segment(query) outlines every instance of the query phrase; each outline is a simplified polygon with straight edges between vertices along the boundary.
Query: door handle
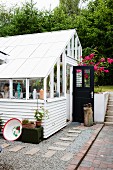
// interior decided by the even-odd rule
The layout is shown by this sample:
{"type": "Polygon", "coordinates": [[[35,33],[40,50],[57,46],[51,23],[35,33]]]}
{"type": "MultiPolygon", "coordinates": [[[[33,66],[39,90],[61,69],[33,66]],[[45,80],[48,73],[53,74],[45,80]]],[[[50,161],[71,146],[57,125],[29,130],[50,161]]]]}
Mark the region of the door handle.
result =
{"type": "Polygon", "coordinates": [[[91,94],[91,98],[95,97],[94,96],[93,90],[90,94],[91,94]]]}

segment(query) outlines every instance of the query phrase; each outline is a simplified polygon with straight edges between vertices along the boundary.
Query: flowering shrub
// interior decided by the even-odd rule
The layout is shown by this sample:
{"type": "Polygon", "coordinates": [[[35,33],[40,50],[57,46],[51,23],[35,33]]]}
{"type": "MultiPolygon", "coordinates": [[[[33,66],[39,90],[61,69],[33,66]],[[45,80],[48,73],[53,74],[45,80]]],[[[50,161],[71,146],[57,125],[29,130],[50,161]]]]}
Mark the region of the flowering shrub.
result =
{"type": "MultiPolygon", "coordinates": [[[[82,60],[79,65],[84,66],[90,66],[90,65],[94,66],[94,72],[95,70],[94,75],[95,75],[94,78],[95,82],[98,82],[98,79],[100,75],[103,76],[105,72],[106,73],[109,73],[109,70],[107,69],[109,65],[113,63],[113,59],[109,58],[99,57],[95,54],[93,53],[88,56],[85,56],[82,60]]],[[[88,75],[86,73],[85,78],[88,79],[88,75]]]]}

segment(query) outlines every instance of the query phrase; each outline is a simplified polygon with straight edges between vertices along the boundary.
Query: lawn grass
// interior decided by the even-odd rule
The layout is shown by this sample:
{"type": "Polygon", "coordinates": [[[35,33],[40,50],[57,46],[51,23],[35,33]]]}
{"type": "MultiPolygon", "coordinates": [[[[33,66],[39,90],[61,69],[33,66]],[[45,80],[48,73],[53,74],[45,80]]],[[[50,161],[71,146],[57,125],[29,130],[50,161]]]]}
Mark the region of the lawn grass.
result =
{"type": "Polygon", "coordinates": [[[106,91],[113,92],[113,85],[109,85],[107,86],[103,86],[95,87],[94,90],[96,92],[105,92],[106,91]]]}

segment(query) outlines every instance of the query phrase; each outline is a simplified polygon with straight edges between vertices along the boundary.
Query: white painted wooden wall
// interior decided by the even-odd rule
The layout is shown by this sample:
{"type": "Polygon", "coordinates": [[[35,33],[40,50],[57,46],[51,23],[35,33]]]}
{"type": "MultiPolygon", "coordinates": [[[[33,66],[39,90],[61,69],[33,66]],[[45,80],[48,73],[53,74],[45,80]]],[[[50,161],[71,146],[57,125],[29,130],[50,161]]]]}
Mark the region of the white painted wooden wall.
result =
{"type": "Polygon", "coordinates": [[[49,100],[46,104],[46,108],[49,112],[49,119],[44,120],[43,124],[44,130],[44,138],[46,138],[50,136],[62,128],[66,126],[66,99],[65,97],[61,97],[61,98],[54,99],[50,101],[49,100]]]}
{"type": "MultiPolygon", "coordinates": [[[[44,138],[46,138],[50,136],[65,126],[66,126],[66,98],[62,97],[63,98],[55,99],[51,100],[46,103],[45,104],[43,100],[40,100],[38,103],[39,108],[40,106],[44,106],[49,112],[49,118],[43,121],[42,126],[43,124],[44,130],[44,138]]],[[[13,118],[17,118],[21,120],[24,119],[28,119],[31,121],[35,121],[34,116],[34,111],[37,107],[37,101],[35,100],[30,100],[26,101],[22,100],[10,100],[0,99],[0,114],[3,113],[3,115],[1,115],[2,120],[3,118],[4,123],[8,121],[9,119],[13,118]]]]}
{"type": "MultiPolygon", "coordinates": [[[[32,101],[28,100],[29,101],[24,100],[20,100],[16,99],[17,100],[13,99],[13,100],[8,99],[10,100],[6,99],[0,99],[0,114],[3,113],[2,118],[4,122],[5,122],[11,118],[17,118],[21,120],[24,119],[30,119],[28,120],[32,121],[36,120],[34,118],[34,111],[37,107],[37,101],[35,100],[30,100],[32,101]]],[[[40,103],[38,103],[39,108],[40,106],[44,105],[44,103],[42,100],[40,103]]]]}

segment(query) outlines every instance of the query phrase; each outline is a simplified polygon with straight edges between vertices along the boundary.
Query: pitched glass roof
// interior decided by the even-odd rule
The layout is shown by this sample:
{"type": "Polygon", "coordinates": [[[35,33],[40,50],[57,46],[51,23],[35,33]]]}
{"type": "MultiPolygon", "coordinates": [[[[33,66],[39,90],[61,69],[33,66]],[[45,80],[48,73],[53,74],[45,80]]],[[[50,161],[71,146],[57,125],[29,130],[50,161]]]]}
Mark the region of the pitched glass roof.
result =
{"type": "Polygon", "coordinates": [[[0,40],[0,51],[1,51],[8,54],[8,61],[6,64],[0,65],[0,77],[1,79],[8,78],[6,79],[13,78],[29,78],[46,77],[49,73],[50,71],[53,67],[56,62],[58,57],[60,57],[61,54],[72,37],[75,33],[75,29],[71,30],[57,31],[52,32],[42,33],[23,35],[14,36],[8,37],[1,37],[0,40]]]}

